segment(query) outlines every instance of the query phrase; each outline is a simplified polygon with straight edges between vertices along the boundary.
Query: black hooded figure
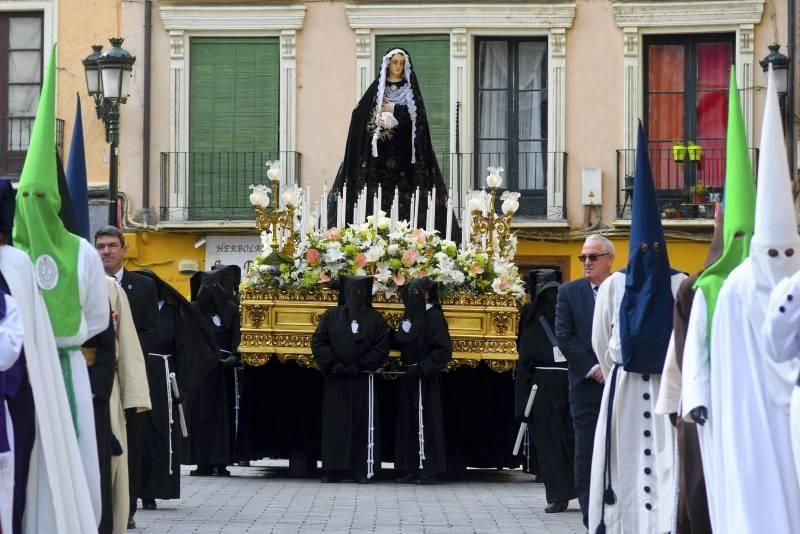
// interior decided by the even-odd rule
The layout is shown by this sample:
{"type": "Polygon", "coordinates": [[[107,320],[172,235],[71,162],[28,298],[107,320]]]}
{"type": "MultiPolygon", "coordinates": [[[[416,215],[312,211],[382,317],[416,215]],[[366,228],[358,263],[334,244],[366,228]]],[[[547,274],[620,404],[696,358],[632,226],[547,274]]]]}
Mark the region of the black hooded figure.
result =
{"type": "Polygon", "coordinates": [[[439,375],[452,358],[452,344],[446,319],[441,309],[435,284],[427,279],[415,279],[404,290],[402,295],[405,307],[403,319],[393,336],[395,343],[400,347],[402,363],[406,374],[400,378],[395,449],[395,468],[405,474],[398,482],[434,483],[436,476],[445,472],[447,468],[445,439],[439,375]]]}
{"type": "Polygon", "coordinates": [[[360,276],[341,276],[339,306],[326,310],[312,338],[313,356],[323,374],[322,426],[321,431],[322,467],[325,472],[324,482],[332,482],[351,477],[359,483],[365,483],[380,465],[379,437],[380,433],[376,388],[377,382],[371,373],[383,366],[389,354],[389,327],[381,314],[372,308],[372,277],[360,276]]]}
{"type": "Polygon", "coordinates": [[[151,279],[156,283],[159,304],[158,327],[152,338],[149,354],[144,356],[152,406],[152,410],[144,414],[142,429],[143,446],[140,494],[144,509],[156,509],[155,499],[180,499],[180,467],[184,446],[181,432],[179,407],[210,370],[218,367],[219,355],[211,329],[211,325],[185,297],[151,271],[141,270],[136,272],[151,279]],[[174,394],[173,381],[178,389],[178,396],[174,394]]]}
{"type": "Polygon", "coordinates": [[[516,415],[522,418],[533,384],[537,385],[538,389],[529,417],[529,433],[536,450],[538,469],[545,486],[548,513],[566,511],[569,500],[576,498],[574,483],[574,442],[573,427],[569,409],[567,363],[558,350],[554,332],[557,295],[561,280],[561,272],[549,269],[536,269],[526,275],[527,289],[531,296],[531,303],[524,305],[519,325],[517,345],[519,356],[516,377],[516,415]]]}
{"type": "MultiPolygon", "coordinates": [[[[382,61],[377,78],[368,88],[352,112],[344,158],[328,197],[328,227],[336,226],[337,200],[347,185],[346,222],[352,222],[353,207],[363,187],[367,187],[368,198],[372,198],[382,186],[381,209],[388,214],[392,205],[396,187],[399,193],[399,219],[410,219],[411,199],[418,186],[420,193],[417,227],[424,223],[427,206],[427,194],[436,188],[436,228],[443,237],[445,232],[448,191],[439,168],[432,145],[426,110],[411,59],[407,51],[396,48],[387,50],[382,61]]],[[[460,241],[460,232],[453,216],[452,240],[460,241]]],[[[368,212],[372,213],[372,203],[368,201],[368,212]]]]}
{"type": "Polygon", "coordinates": [[[192,300],[210,329],[219,352],[219,362],[208,371],[191,394],[189,401],[189,434],[187,463],[199,466],[189,474],[196,476],[218,475],[229,476],[226,466],[234,461],[236,414],[236,396],[234,370],[240,359],[237,351],[240,341],[240,326],[239,307],[235,291],[238,284],[235,274],[241,270],[235,266],[228,267],[207,272],[196,273],[190,280],[192,300]]]}

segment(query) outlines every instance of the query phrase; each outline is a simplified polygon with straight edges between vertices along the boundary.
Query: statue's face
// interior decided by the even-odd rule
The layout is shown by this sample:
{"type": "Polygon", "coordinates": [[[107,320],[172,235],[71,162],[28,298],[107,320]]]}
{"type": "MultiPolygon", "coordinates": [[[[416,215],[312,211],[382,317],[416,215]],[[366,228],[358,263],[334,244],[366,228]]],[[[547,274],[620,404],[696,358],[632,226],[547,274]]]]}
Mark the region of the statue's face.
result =
{"type": "Polygon", "coordinates": [[[402,77],[404,73],[405,61],[405,57],[402,53],[397,53],[391,57],[388,67],[389,71],[390,78],[397,79],[402,77]]]}

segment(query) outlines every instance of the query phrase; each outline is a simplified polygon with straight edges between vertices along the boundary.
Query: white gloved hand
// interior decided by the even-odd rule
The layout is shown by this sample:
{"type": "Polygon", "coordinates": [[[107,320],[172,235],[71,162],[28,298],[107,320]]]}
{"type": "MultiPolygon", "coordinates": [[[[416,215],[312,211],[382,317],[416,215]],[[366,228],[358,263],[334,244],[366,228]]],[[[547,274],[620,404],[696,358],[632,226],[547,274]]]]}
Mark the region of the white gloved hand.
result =
{"type": "Polygon", "coordinates": [[[768,346],[771,345],[770,356],[775,360],[781,362],[800,356],[800,339],[797,334],[800,329],[800,272],[789,278],[785,278],[772,290],[762,331],[768,346]]]}

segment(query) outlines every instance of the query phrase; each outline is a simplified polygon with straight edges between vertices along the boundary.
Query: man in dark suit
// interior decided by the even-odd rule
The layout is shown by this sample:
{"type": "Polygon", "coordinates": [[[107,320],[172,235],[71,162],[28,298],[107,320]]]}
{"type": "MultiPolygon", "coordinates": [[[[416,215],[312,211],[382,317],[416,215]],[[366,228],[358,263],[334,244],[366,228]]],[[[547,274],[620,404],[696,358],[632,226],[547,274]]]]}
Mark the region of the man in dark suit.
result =
{"type": "Polygon", "coordinates": [[[556,335],[560,349],[568,363],[570,412],[572,416],[575,439],[575,487],[583,516],[584,525],[588,527],[588,507],[592,457],[595,433],[603,391],[604,378],[591,343],[592,327],[595,299],[599,286],[610,274],[614,259],[614,247],[610,240],[600,235],[590,235],[585,241],[579,258],[584,266],[584,278],[572,281],[559,287],[556,314],[556,335]]]}
{"type": "MultiPolygon", "coordinates": [[[[157,331],[158,305],[157,289],[153,280],[129,271],[123,267],[127,247],[123,233],[115,226],[106,226],[95,232],[95,246],[101,257],[106,274],[115,278],[124,290],[129,301],[134,323],[144,355],[148,355],[150,341],[157,331]]],[[[135,528],[134,516],[137,506],[137,497],[139,490],[142,449],[142,416],[133,408],[126,410],[127,448],[128,454],[130,510],[128,528],[135,528]]]]}

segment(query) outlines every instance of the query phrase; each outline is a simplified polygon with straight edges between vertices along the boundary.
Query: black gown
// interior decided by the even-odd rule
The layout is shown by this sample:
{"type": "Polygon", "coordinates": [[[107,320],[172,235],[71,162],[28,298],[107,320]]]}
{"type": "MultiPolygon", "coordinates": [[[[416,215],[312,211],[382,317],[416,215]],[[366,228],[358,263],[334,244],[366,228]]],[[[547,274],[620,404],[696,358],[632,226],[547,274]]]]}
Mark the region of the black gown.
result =
{"type": "MultiPolygon", "coordinates": [[[[351,222],[353,207],[362,188],[366,185],[369,199],[378,191],[378,184],[382,186],[381,209],[388,214],[393,201],[395,186],[399,191],[399,216],[401,220],[410,218],[412,195],[418,186],[421,192],[416,228],[423,224],[427,206],[427,193],[436,187],[436,216],[435,227],[444,237],[446,223],[448,190],[441,173],[431,141],[426,110],[412,62],[410,80],[403,80],[395,85],[410,83],[416,107],[416,126],[414,150],[414,163],[412,163],[412,121],[407,105],[395,105],[393,113],[398,123],[389,136],[380,137],[377,144],[377,158],[372,153],[372,127],[380,79],[379,75],[368,88],[352,112],[344,156],[328,198],[328,227],[336,226],[336,200],[347,184],[347,222],[351,222]]],[[[451,239],[460,242],[460,230],[454,216],[451,239]]],[[[372,203],[368,202],[367,213],[372,214],[372,203]]]]}
{"type": "MultiPolygon", "coordinates": [[[[389,328],[382,316],[370,307],[359,318],[359,332],[354,334],[351,329],[351,321],[345,305],[329,309],[325,312],[312,338],[313,355],[323,374],[322,439],[321,453],[323,470],[330,472],[349,472],[362,479],[367,473],[368,445],[368,418],[369,392],[368,375],[362,371],[374,371],[383,366],[389,351],[389,328]],[[337,374],[343,365],[357,367],[357,373],[352,376],[337,374]]],[[[377,472],[380,464],[380,421],[377,390],[380,383],[375,379],[374,412],[374,467],[377,472]]]]}
{"type": "Polygon", "coordinates": [[[452,357],[452,345],[446,320],[442,311],[438,306],[434,306],[425,313],[423,320],[413,324],[409,333],[398,330],[393,337],[401,349],[401,358],[404,366],[419,365],[422,377],[404,375],[399,380],[398,413],[395,440],[395,468],[399,471],[410,473],[419,470],[420,458],[419,417],[419,406],[420,386],[422,390],[424,455],[422,472],[427,476],[439,475],[447,470],[447,463],[440,381],[440,374],[452,357]]]}
{"type": "Polygon", "coordinates": [[[180,499],[181,432],[177,402],[172,402],[172,410],[169,409],[170,398],[174,400],[168,373],[175,373],[179,386],[181,375],[181,359],[185,353],[185,337],[178,327],[179,319],[179,312],[173,304],[165,302],[158,314],[159,328],[151,339],[151,352],[145,358],[152,409],[145,414],[143,425],[143,451],[140,496],[144,499],[180,499]]]}
{"type": "Polygon", "coordinates": [[[87,359],[90,383],[93,396],[94,420],[100,470],[101,496],[102,511],[100,524],[98,530],[99,534],[111,534],[113,527],[112,492],[112,472],[111,468],[112,456],[112,436],[110,410],[110,399],[116,374],[117,357],[116,352],[116,336],[113,322],[109,315],[109,325],[107,329],[86,341],[81,349],[85,355],[90,355],[87,359]]]}
{"type": "MultiPolygon", "coordinates": [[[[534,383],[539,387],[530,413],[529,432],[536,452],[538,472],[541,476],[545,485],[547,503],[566,502],[577,497],[574,486],[574,437],[568,399],[568,385],[567,362],[555,362],[552,344],[539,319],[544,314],[531,303],[524,307],[520,323],[518,342],[519,359],[516,380],[516,412],[519,417],[523,415],[530,391],[534,383]]],[[[550,328],[554,333],[554,318],[547,318],[550,328]]]]}

